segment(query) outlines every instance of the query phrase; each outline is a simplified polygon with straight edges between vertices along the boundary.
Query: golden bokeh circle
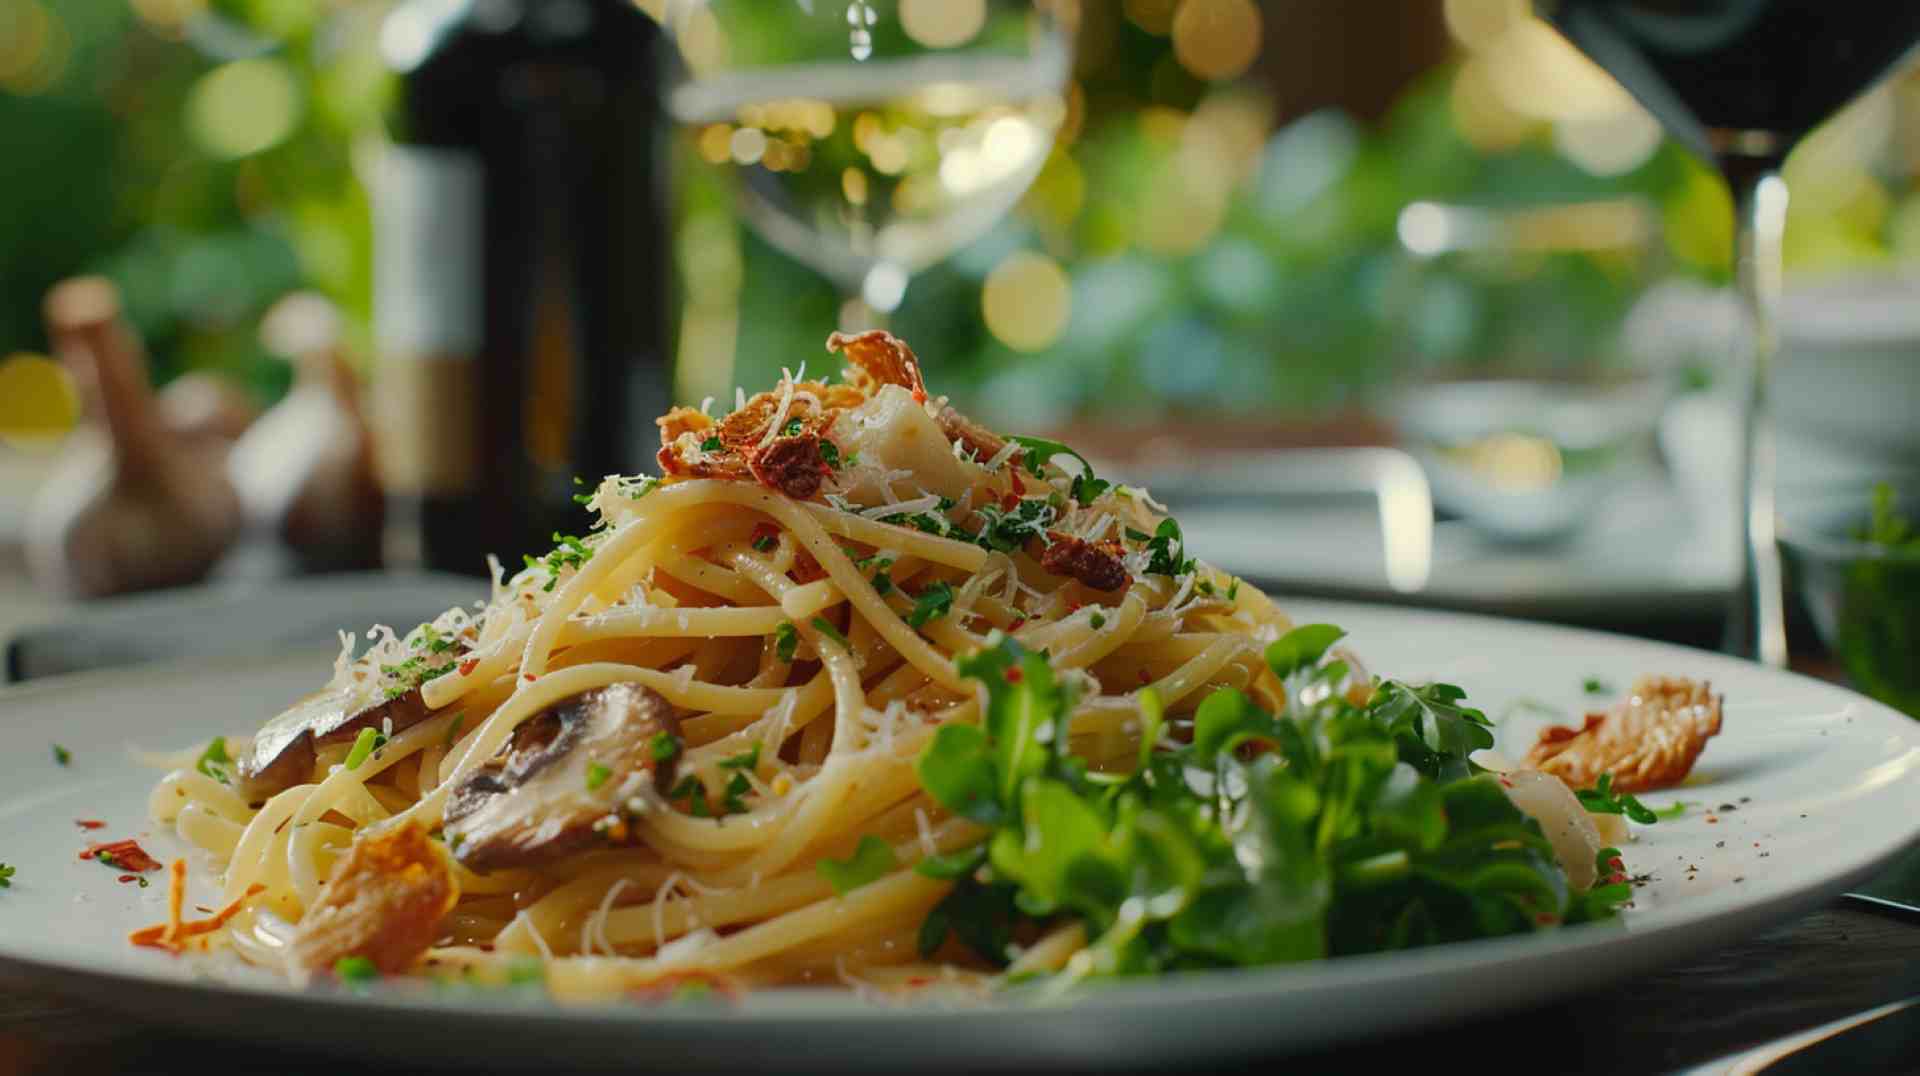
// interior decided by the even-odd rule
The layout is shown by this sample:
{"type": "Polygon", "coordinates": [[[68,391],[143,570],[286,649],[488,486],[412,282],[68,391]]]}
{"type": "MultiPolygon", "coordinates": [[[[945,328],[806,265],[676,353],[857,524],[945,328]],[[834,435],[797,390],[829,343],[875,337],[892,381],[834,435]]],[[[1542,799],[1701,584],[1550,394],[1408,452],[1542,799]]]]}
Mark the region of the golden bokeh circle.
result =
{"type": "Polygon", "coordinates": [[[1051,258],[1037,252],[1021,251],[1010,255],[988,274],[982,292],[983,321],[994,337],[1010,348],[1024,352],[1038,352],[1056,343],[1066,328],[1071,311],[1071,284],[1066,272],[1051,258]]]}
{"type": "Polygon", "coordinates": [[[1175,54],[1182,66],[1196,77],[1211,81],[1230,79],[1245,73],[1258,55],[1262,41],[1262,19],[1258,7],[1250,0],[1184,0],[1173,17],[1171,28],[1175,54]]]}
{"type": "Polygon", "coordinates": [[[16,447],[28,448],[56,441],[72,430],[80,416],[80,400],[72,378],[60,363],[43,355],[16,352],[0,360],[0,441],[16,447]]]}

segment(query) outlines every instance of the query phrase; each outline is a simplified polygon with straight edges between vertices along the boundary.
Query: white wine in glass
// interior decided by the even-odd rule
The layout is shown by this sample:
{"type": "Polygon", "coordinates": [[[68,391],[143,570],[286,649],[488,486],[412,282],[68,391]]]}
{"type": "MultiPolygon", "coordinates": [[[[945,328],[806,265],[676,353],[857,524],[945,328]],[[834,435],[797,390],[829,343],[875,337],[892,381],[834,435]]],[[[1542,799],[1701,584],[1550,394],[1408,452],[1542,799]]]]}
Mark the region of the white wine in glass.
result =
{"type": "Polygon", "coordinates": [[[965,41],[943,46],[937,34],[916,41],[912,11],[933,2],[812,3],[791,0],[706,1],[669,6],[669,25],[677,30],[685,70],[668,95],[669,110],[705,159],[735,170],[743,218],[770,243],[821,272],[881,317],[899,305],[911,276],[985,233],[1015,204],[1043,166],[1066,113],[1064,91],[1071,60],[1065,37],[1054,19],[1032,1],[937,0],[973,12],[978,25],[965,41]],[[754,40],[776,39],[754,51],[754,40]]]}

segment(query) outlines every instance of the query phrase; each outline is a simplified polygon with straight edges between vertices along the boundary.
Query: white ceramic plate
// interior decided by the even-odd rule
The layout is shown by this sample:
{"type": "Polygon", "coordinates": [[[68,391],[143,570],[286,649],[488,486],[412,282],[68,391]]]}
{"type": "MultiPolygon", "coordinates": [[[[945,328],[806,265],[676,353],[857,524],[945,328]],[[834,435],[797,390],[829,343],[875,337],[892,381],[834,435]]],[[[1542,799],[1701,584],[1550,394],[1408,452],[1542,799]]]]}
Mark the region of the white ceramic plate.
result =
{"type": "MultiPolygon", "coordinates": [[[[162,918],[162,886],[138,890],[76,853],[92,837],[137,836],[163,860],[182,846],[146,821],[145,798],[155,775],[131,760],[126,745],[177,746],[252,726],[325,676],[329,654],[270,661],[169,666],[72,678],[0,692],[0,745],[9,778],[0,788],[0,859],[19,868],[11,888],[0,891],[0,973],[216,1033],[418,1059],[683,1070],[795,1063],[837,1068],[1186,1064],[1311,1047],[1540,1002],[1683,958],[1802,912],[1871,874],[1920,834],[1920,725],[1879,704],[1822,683],[1701,652],[1599,634],[1469,616],[1325,603],[1289,603],[1299,619],[1342,623],[1374,672],[1458,683],[1502,725],[1503,743],[1524,747],[1543,709],[1578,714],[1589,676],[1623,689],[1639,673],[1667,672],[1707,678],[1727,697],[1725,732],[1710,745],[1688,787],[1648,802],[1695,801],[1683,818],[1646,828],[1626,852],[1630,869],[1652,875],[1621,924],[1299,966],[1120,985],[1061,1007],[881,1007],[836,992],[766,992],[737,1007],[557,1007],[542,1001],[385,988],[363,997],[319,990],[301,993],[216,960],[175,959],[127,946],[126,931],[162,918]],[[75,827],[77,817],[109,822],[96,836],[75,827]],[[70,767],[54,765],[50,743],[72,750],[70,767]]],[[[211,896],[207,865],[194,862],[197,901],[211,896]]]]}

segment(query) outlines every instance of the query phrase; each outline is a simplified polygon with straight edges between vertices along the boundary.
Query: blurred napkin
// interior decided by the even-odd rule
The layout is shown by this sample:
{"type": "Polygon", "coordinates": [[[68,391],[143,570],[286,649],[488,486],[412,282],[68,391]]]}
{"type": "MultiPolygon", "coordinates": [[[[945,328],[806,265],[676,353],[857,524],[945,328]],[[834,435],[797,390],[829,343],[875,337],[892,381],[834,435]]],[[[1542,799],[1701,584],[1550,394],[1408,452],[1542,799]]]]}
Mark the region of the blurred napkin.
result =
{"type": "Polygon", "coordinates": [[[13,682],[139,663],[217,657],[261,656],[297,650],[338,650],[340,630],[364,634],[372,624],[388,624],[401,633],[457,605],[484,600],[489,590],[484,580],[446,574],[396,574],[370,572],[337,574],[270,582],[235,582],[177,589],[91,603],[78,607],[63,620],[20,630],[6,643],[5,680],[13,682]]]}

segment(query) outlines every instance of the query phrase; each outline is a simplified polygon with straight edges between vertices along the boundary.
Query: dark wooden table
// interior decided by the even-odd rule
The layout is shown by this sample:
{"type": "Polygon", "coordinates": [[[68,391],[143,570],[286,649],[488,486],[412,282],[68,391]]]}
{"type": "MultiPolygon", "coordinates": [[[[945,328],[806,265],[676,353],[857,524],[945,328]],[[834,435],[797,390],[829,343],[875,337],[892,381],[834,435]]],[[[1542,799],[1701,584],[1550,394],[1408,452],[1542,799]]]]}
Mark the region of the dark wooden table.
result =
{"type": "MultiPolygon", "coordinates": [[[[1576,999],[1442,1030],[1302,1057],[1245,1059],[1244,1072],[1361,1072],[1375,1065],[1433,1064],[1437,1060],[1511,1062],[1537,1072],[1663,1073],[1698,1063],[1920,991],[1920,923],[1843,901],[1758,937],[1639,981],[1598,990],[1576,999]]],[[[198,1037],[134,1022],[81,1001],[42,997],[27,989],[0,995],[0,1073],[70,1074],[127,1071],[186,1076],[268,1071],[297,1076],[376,1076],[404,1071],[309,1050],[271,1049],[198,1037]]],[[[351,1042],[351,1028],[315,1028],[315,1040],[351,1042]]],[[[785,1059],[770,1057],[764,1071],[784,1071],[785,1059]]],[[[1920,1041],[1914,1042],[1914,1069],[1920,1069],[1920,1041]]]]}

